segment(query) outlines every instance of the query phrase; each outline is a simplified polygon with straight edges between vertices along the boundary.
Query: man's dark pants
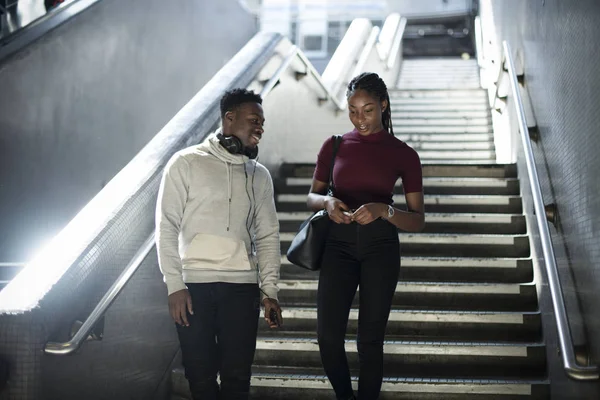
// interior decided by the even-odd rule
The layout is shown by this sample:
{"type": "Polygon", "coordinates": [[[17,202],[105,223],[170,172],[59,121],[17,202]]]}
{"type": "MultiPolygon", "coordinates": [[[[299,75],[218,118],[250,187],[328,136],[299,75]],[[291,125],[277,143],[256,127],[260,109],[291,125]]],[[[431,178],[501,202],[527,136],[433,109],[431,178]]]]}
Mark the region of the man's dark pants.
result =
{"type": "Polygon", "coordinates": [[[194,315],[187,315],[190,326],[184,327],[177,325],[177,329],[182,353],[182,359],[186,377],[189,383],[191,393],[194,400],[247,400],[249,395],[252,362],[254,357],[260,308],[260,292],[257,284],[218,283],[187,283],[192,299],[194,315]],[[217,382],[217,373],[220,377],[220,388],[217,382]]]}

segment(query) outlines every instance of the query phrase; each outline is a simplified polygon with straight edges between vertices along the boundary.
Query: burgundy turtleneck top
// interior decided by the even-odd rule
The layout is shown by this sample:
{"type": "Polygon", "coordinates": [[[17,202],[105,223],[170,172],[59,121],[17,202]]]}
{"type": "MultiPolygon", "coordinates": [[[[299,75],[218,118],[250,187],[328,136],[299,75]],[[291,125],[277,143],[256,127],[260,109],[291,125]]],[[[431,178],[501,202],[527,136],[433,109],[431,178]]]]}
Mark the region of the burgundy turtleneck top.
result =
{"type": "MultiPolygon", "coordinates": [[[[335,159],[333,175],[335,190],[334,195],[352,209],[356,209],[365,204],[373,202],[392,204],[394,187],[398,179],[401,177],[404,193],[422,192],[422,169],[418,153],[405,143],[388,133],[386,129],[363,137],[356,129],[344,135],[335,159]]],[[[333,146],[332,137],[326,140],[318,154],[316,167],[313,178],[319,181],[328,182],[333,146]]]]}

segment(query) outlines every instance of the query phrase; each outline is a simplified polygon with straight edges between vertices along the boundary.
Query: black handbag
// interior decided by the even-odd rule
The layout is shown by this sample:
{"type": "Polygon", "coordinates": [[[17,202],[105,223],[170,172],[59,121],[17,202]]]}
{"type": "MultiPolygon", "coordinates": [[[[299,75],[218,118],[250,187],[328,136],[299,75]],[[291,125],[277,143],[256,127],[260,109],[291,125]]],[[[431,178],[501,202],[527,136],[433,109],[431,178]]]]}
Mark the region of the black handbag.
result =
{"type": "MultiPolygon", "coordinates": [[[[293,264],[309,270],[315,271],[320,268],[326,240],[328,235],[331,222],[326,210],[320,210],[314,214],[302,223],[297,234],[295,235],[287,252],[287,258],[293,264]]],[[[328,194],[331,196],[334,190],[333,177],[333,169],[337,152],[342,139],[340,135],[333,135],[333,149],[332,160],[329,173],[329,183],[328,194]]]]}

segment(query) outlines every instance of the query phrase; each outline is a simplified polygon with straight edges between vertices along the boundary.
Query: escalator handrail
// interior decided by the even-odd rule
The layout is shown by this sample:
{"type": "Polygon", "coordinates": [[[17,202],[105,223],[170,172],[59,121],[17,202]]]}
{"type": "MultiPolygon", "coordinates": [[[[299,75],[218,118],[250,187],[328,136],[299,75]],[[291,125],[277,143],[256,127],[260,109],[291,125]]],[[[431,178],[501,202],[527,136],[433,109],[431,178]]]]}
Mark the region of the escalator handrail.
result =
{"type": "Polygon", "coordinates": [[[136,253],[118,278],[114,282],[73,337],[68,342],[48,342],[45,346],[44,351],[46,354],[59,355],[66,355],[74,353],[88,337],[94,327],[103,316],[122,291],[133,275],[141,265],[143,261],[155,245],[155,236],[154,231],[145,241],[144,243],[136,253]]]}
{"type": "Polygon", "coordinates": [[[549,231],[539,180],[523,103],[520,91],[519,84],[510,46],[508,42],[504,40],[503,47],[502,66],[508,74],[518,122],[533,199],[536,221],[540,232],[540,236],[550,292],[556,320],[559,339],[560,351],[565,371],[570,378],[577,380],[596,380],[600,378],[600,371],[597,365],[580,365],[577,360],[574,349],[573,342],[566,309],[554,251],[549,231]]]}

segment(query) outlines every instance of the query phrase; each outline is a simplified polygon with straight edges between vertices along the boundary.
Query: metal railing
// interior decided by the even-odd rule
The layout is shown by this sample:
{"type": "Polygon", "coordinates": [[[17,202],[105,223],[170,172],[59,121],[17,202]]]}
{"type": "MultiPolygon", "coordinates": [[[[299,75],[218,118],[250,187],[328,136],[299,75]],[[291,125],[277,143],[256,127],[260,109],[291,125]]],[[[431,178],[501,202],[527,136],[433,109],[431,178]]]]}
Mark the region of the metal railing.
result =
{"type": "Polygon", "coordinates": [[[372,23],[368,19],[362,18],[358,18],[353,20],[322,74],[322,80],[325,85],[333,95],[337,97],[338,103],[342,103],[341,99],[345,93],[345,87],[352,77],[348,75],[352,72],[351,66],[355,65],[365,50],[365,47],[373,29],[372,23]]]}
{"type": "Polygon", "coordinates": [[[387,61],[386,67],[391,70],[394,66],[398,57],[398,53],[400,50],[402,40],[404,36],[404,32],[406,28],[407,22],[407,18],[401,18],[399,26],[393,42],[390,54],[387,61]]]}
{"type": "Polygon", "coordinates": [[[155,244],[155,235],[153,232],[136,253],[132,259],[121,274],[111,286],[79,329],[69,341],[65,342],[48,342],[44,348],[45,354],[62,355],[67,355],[75,352],[89,336],[95,326],[104,315],[108,309],[122,291],[133,275],[138,269],[155,244]]]}
{"type": "MultiPolygon", "coordinates": [[[[111,286],[81,326],[68,342],[48,342],[44,349],[45,354],[60,355],[66,355],[74,353],[88,338],[96,325],[126,286],[130,279],[140,266],[145,258],[155,245],[155,235],[153,232],[136,253],[120,275],[111,286]]],[[[345,108],[325,84],[320,75],[315,69],[307,58],[297,46],[292,45],[290,49],[279,66],[262,87],[260,94],[264,98],[279,82],[283,73],[290,67],[295,59],[300,60],[304,66],[305,71],[296,71],[297,76],[311,75],[324,93],[325,97],[319,97],[319,101],[331,101],[339,112],[345,108]]],[[[372,35],[367,44],[371,49],[374,47],[376,36],[372,35]]],[[[399,42],[393,45],[399,47],[399,42]]]]}
{"type": "MultiPolygon", "coordinates": [[[[93,329],[126,286],[130,279],[140,266],[145,258],[155,245],[155,235],[153,232],[136,253],[130,262],[104,295],[90,314],[70,340],[66,342],[48,342],[44,349],[45,354],[60,355],[66,355],[74,353],[88,338],[93,329]]],[[[325,97],[318,99],[323,101],[331,100],[338,110],[342,110],[342,107],[335,97],[330,92],[321,79],[320,75],[314,68],[310,62],[297,46],[292,46],[290,50],[286,55],[278,68],[263,86],[260,95],[264,97],[277,85],[282,75],[290,66],[295,59],[299,59],[304,65],[305,71],[296,71],[297,74],[304,75],[309,74],[313,76],[320,87],[325,92],[325,97]]]]}
{"type": "Polygon", "coordinates": [[[27,264],[23,262],[0,262],[0,268],[4,267],[11,268],[9,267],[19,268],[23,267],[27,264]]]}
{"type": "Polygon", "coordinates": [[[534,204],[535,216],[539,230],[549,287],[556,320],[561,355],[566,373],[571,378],[577,380],[596,380],[600,378],[600,372],[597,365],[580,365],[577,360],[570,328],[555,256],[546,218],[546,212],[543,200],[531,142],[530,134],[526,119],[526,115],[520,91],[519,82],[509,43],[504,40],[503,47],[502,66],[509,76],[511,92],[514,98],[514,104],[528,172],[534,204]]]}
{"type": "Polygon", "coordinates": [[[79,14],[92,6],[102,0],[69,0],[46,12],[37,18],[4,37],[0,37],[0,60],[13,54],[43,36],[56,27],[79,14]]]}
{"type": "Polygon", "coordinates": [[[303,72],[299,72],[299,74],[304,75],[311,74],[325,94],[325,97],[319,98],[320,101],[324,101],[331,100],[337,110],[343,110],[344,108],[323,82],[319,73],[315,69],[307,58],[297,46],[293,45],[285,57],[282,63],[263,87],[261,90],[260,95],[264,98],[278,83],[282,75],[290,66],[295,59],[299,59],[303,64],[306,70],[303,72]]]}
{"type": "Polygon", "coordinates": [[[482,34],[482,28],[481,19],[478,15],[474,20],[474,27],[477,61],[479,67],[482,68],[484,67],[484,59],[483,54],[484,50],[482,34]]]}

